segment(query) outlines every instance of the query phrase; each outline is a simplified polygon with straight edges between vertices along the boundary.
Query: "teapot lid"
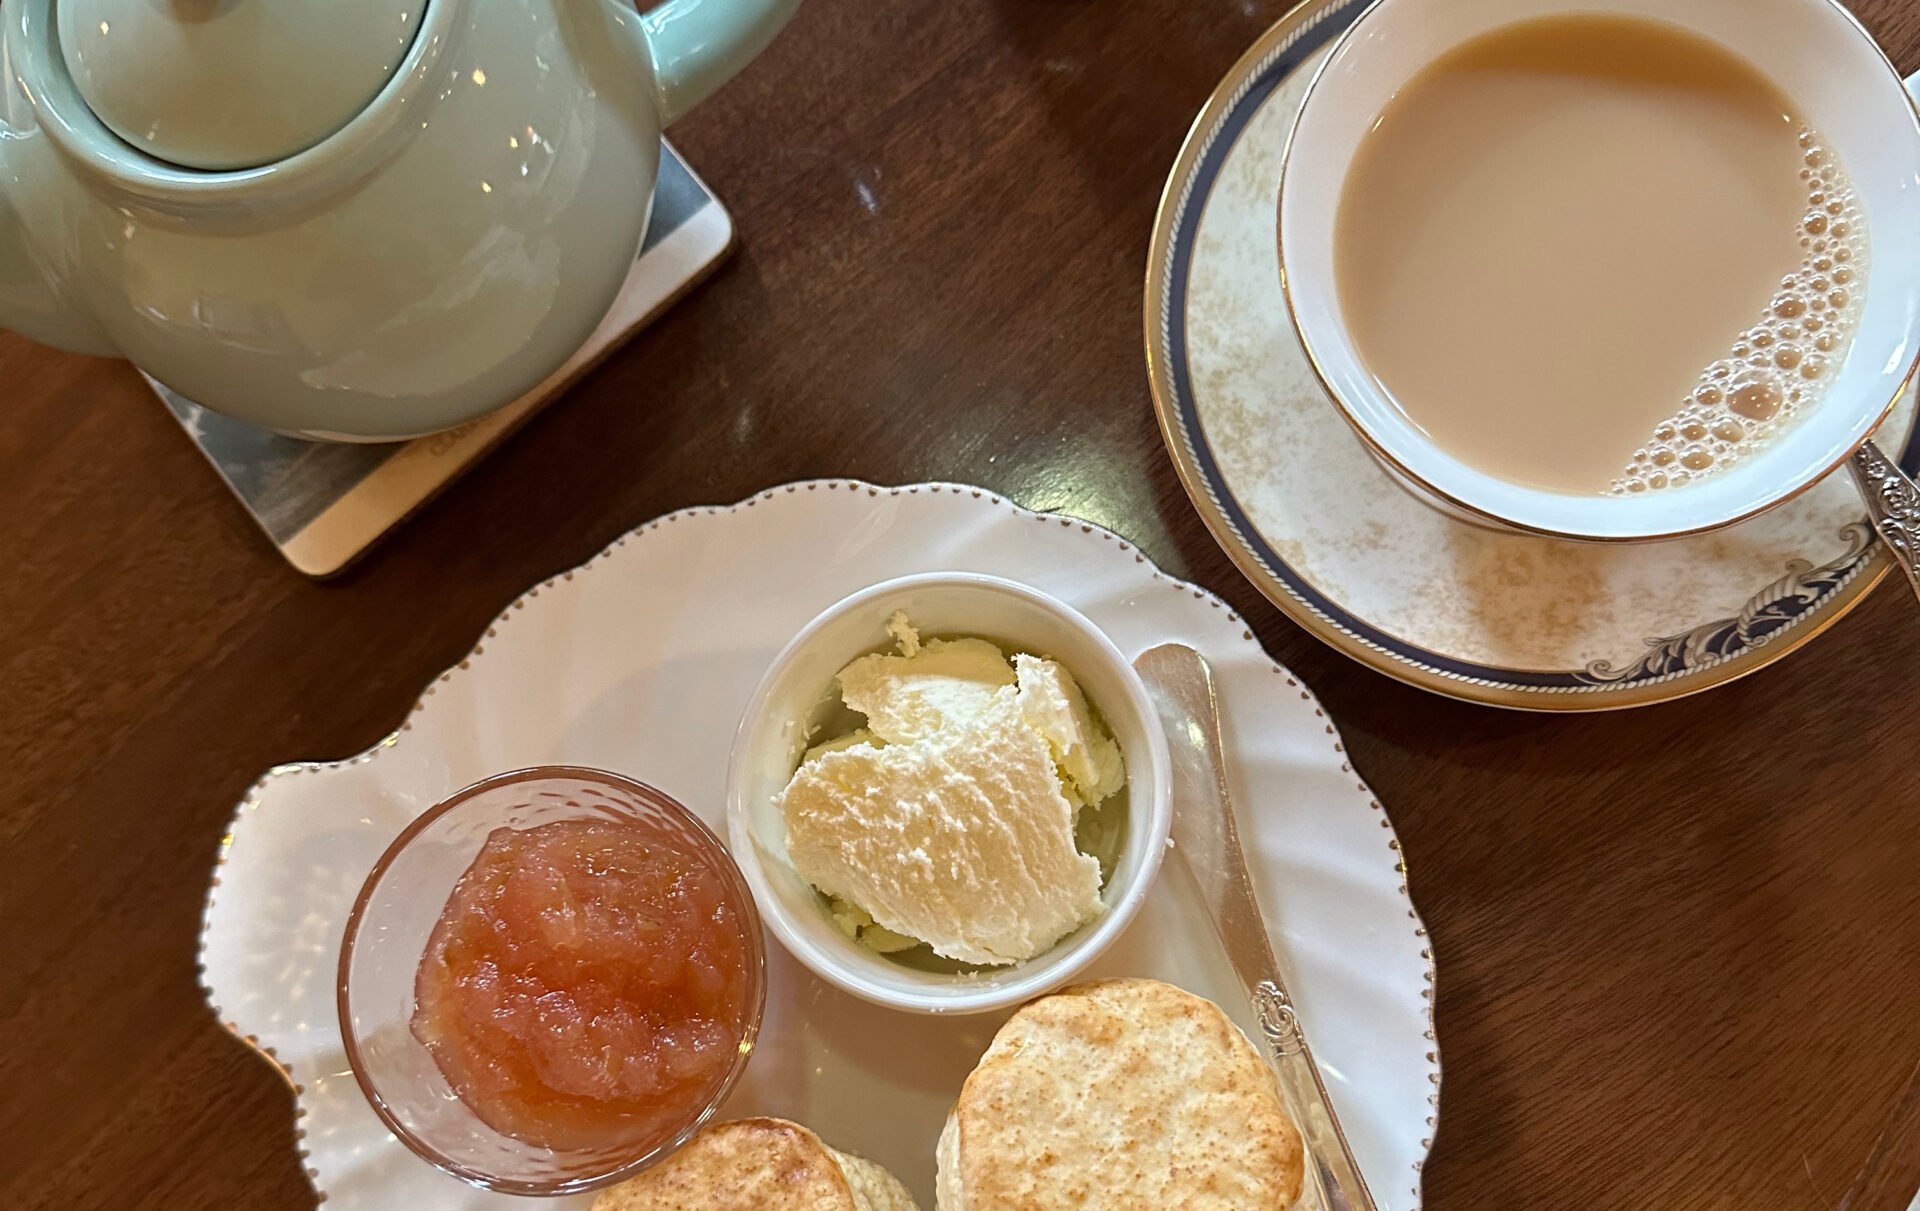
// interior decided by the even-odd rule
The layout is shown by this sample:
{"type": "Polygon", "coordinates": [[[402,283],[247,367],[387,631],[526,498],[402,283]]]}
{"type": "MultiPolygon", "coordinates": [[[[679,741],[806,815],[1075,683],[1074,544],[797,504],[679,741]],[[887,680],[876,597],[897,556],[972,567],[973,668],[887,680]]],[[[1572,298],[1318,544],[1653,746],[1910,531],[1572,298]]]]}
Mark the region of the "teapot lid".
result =
{"type": "Polygon", "coordinates": [[[271,163],[309,148],[344,126],[370,102],[392,76],[412,43],[426,0],[56,0],[56,26],[62,57],[81,97],[102,122],[137,149],[180,166],[206,170],[231,170],[271,163]]]}

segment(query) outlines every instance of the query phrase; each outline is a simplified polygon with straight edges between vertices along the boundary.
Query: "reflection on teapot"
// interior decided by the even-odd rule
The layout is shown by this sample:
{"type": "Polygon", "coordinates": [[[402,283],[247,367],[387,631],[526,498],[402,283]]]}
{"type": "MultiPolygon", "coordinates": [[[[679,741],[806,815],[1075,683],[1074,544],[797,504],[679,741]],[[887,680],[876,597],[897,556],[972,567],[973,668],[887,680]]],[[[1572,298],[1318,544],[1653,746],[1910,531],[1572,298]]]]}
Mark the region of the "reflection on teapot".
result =
{"type": "Polygon", "coordinates": [[[626,0],[7,0],[0,56],[0,324],[62,349],[124,357],[185,397],[252,424],[307,436],[384,441],[445,429],[509,403],[542,381],[583,343],[614,300],[642,241],[658,165],[660,132],[746,64],[788,19],[799,0],[672,0],[642,15],[626,0]]]}

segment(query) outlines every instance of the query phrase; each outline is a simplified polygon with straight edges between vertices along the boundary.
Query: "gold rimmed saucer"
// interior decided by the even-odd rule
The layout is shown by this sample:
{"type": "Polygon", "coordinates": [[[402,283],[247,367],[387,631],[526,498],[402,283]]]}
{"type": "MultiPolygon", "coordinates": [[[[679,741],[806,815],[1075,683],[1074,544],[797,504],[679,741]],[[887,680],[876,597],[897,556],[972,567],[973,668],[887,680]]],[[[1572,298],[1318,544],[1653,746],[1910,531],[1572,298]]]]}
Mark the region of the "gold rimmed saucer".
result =
{"type": "MultiPolygon", "coordinates": [[[[1604,710],[1671,700],[1731,681],[1775,661],[1813,638],[1858,603],[1893,566],[1844,471],[1776,509],[1723,530],[1671,542],[1604,546],[1492,531],[1444,516],[1405,493],[1370,456],[1323,392],[1290,325],[1279,281],[1274,209],[1281,157],[1316,58],[1366,7],[1365,0],[1307,0],[1276,23],[1228,72],[1195,121],[1168,180],[1155,221],[1146,285],[1145,328],[1151,387],[1162,428],[1183,484],[1218,542],[1263,593],[1308,630],[1372,668],[1438,693],[1491,705],[1534,710],[1604,710]]],[[[1911,473],[1920,463],[1910,392],[1877,435],[1911,473]]]]}

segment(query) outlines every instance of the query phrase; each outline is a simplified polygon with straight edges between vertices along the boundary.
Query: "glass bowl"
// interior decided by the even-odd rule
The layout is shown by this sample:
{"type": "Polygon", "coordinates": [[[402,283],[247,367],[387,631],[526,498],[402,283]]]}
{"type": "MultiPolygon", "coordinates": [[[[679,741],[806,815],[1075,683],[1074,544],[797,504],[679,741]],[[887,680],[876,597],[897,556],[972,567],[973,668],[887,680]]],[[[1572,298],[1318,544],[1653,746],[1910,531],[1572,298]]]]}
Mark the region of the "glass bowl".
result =
{"type": "Polygon", "coordinates": [[[592,1190],[627,1178],[672,1153],[711,1119],[747,1065],[765,1008],[765,956],[760,920],[747,885],[717,836],[686,808],[651,786],[608,772],[551,765],[501,774],[460,791],[419,816],[395,839],[372,869],[347,920],[339,963],[338,1008],[344,1046],[353,1074],[375,1112],[402,1143],[435,1167],[478,1186],[506,1194],[549,1196],[592,1190]],[[411,1033],[417,967],[456,883],[495,828],[523,829],[565,820],[637,821],[715,868],[744,932],[748,971],[748,1015],[740,1046],[727,1074],[675,1134],[661,1142],[654,1131],[628,1145],[572,1151],[550,1149],[503,1134],[483,1122],[455,1093],[426,1046],[411,1033]]]}

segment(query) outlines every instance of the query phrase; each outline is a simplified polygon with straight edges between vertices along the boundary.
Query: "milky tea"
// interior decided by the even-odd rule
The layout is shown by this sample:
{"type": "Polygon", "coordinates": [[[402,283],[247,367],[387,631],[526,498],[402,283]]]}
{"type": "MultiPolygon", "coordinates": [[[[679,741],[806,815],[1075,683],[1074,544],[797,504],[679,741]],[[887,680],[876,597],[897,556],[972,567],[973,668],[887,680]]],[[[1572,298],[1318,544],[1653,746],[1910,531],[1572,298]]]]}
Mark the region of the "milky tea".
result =
{"type": "Polygon", "coordinates": [[[1343,186],[1334,242],[1341,310],[1363,360],[1405,414],[1442,449],[1492,475],[1533,488],[1577,494],[1644,493],[1696,481],[1749,455],[1814,407],[1845,356],[1860,311],[1867,268],[1867,230],[1842,165],[1771,81],[1734,54],[1688,31],[1651,20],[1587,13],[1529,21],[1484,34],[1435,60],[1396,94],[1361,143],[1343,186]]]}

